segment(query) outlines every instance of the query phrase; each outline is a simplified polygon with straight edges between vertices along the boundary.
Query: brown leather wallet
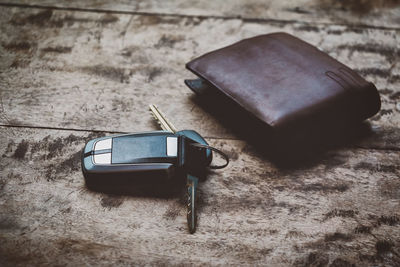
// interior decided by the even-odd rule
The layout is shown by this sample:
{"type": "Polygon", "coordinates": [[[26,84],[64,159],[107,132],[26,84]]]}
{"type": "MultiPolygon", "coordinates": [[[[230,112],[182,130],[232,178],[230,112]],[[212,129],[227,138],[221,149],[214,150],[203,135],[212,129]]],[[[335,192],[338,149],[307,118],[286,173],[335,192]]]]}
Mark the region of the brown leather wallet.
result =
{"type": "Polygon", "coordinates": [[[197,93],[208,95],[218,94],[228,99],[245,112],[256,118],[260,121],[276,135],[299,141],[304,137],[329,125],[334,126],[363,121],[377,113],[380,108],[380,99],[379,94],[374,84],[368,82],[351,69],[313,46],[287,33],[272,33],[243,40],[226,47],[213,51],[194,59],[186,64],[187,68],[200,78],[196,80],[185,80],[186,85],[197,93]]]}

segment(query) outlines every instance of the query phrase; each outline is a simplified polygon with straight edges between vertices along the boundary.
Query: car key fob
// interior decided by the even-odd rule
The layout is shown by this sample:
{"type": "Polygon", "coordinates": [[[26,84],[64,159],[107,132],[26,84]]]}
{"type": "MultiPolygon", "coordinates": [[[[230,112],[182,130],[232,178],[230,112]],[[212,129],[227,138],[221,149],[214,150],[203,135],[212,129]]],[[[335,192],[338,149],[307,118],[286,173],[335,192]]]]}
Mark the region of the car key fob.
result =
{"type": "Polygon", "coordinates": [[[185,167],[190,167],[193,173],[200,177],[202,171],[206,166],[210,164],[212,157],[211,151],[207,150],[198,150],[191,148],[190,144],[194,143],[207,144],[205,140],[194,131],[182,131],[175,134],[170,132],[162,131],[119,135],[104,137],[91,140],[86,144],[82,156],[82,171],[88,188],[94,190],[108,193],[127,194],[133,193],[137,194],[144,193],[160,194],[165,193],[170,193],[179,190],[185,181],[185,175],[183,171],[185,167]]]}
{"type": "Polygon", "coordinates": [[[85,145],[82,155],[82,170],[87,187],[92,190],[107,193],[165,196],[180,191],[186,182],[187,194],[187,218],[189,233],[195,233],[197,222],[196,202],[198,182],[205,178],[207,168],[223,168],[228,164],[229,160],[225,154],[217,149],[209,146],[207,142],[196,132],[192,130],[183,130],[178,132],[162,131],[117,135],[92,139],[85,145]],[[212,151],[217,152],[225,158],[227,164],[218,166],[210,166],[212,159],[212,151]]]}

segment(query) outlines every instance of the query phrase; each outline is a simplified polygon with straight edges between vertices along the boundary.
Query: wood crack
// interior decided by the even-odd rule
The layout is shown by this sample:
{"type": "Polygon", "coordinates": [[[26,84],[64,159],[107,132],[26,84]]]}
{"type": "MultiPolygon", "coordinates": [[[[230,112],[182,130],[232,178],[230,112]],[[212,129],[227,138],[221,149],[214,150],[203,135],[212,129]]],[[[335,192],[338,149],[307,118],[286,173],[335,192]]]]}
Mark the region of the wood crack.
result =
{"type": "Polygon", "coordinates": [[[351,25],[353,29],[354,28],[370,29],[387,30],[391,30],[400,31],[400,27],[378,26],[363,24],[335,23],[314,22],[312,23],[304,21],[296,20],[287,20],[268,18],[252,18],[241,16],[230,16],[208,15],[188,15],[172,13],[163,13],[136,11],[131,11],[113,10],[90,8],[66,7],[62,7],[47,5],[28,4],[6,3],[0,3],[0,6],[26,8],[50,9],[59,10],[70,11],[83,12],[104,13],[111,14],[136,15],[149,16],[172,17],[185,18],[212,19],[230,20],[239,19],[243,21],[243,22],[263,24],[268,23],[291,24],[301,23],[307,25],[314,25],[329,26],[333,25],[338,26],[347,26],[351,25]]]}
{"type": "MultiPolygon", "coordinates": [[[[23,125],[0,124],[0,127],[9,128],[21,128],[32,129],[55,130],[67,131],[84,132],[99,133],[112,134],[128,134],[134,132],[120,131],[105,130],[87,129],[74,128],[52,127],[40,126],[24,125],[23,125]]],[[[357,144],[353,144],[348,147],[351,148],[365,150],[388,151],[400,151],[400,147],[386,147],[372,146],[368,147],[357,144]]],[[[225,137],[207,136],[203,136],[205,139],[235,141],[246,141],[238,138],[230,137],[225,137]]],[[[156,131],[158,130],[153,130],[156,131]]]]}

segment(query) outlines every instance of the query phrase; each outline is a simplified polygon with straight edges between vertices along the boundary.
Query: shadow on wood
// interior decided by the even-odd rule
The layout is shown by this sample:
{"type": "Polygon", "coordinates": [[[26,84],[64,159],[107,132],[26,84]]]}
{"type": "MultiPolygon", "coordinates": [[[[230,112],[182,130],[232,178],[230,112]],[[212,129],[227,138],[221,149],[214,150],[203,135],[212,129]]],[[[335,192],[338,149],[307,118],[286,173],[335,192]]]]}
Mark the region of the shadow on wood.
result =
{"type": "MultiPolygon", "coordinates": [[[[304,125],[302,130],[288,129],[276,133],[273,128],[263,122],[220,93],[216,90],[212,90],[212,86],[203,81],[196,90],[196,95],[190,99],[206,112],[217,119],[223,126],[231,130],[238,138],[246,141],[257,153],[261,157],[271,161],[278,167],[287,169],[300,168],[317,164],[324,156],[325,152],[353,144],[368,136],[372,133],[370,125],[365,122],[350,123],[350,122],[331,123],[338,120],[333,119],[334,114],[330,114],[332,119],[317,114],[310,125],[304,125]]],[[[193,88],[193,84],[189,85],[190,81],[185,81],[188,86],[193,88]]]]}

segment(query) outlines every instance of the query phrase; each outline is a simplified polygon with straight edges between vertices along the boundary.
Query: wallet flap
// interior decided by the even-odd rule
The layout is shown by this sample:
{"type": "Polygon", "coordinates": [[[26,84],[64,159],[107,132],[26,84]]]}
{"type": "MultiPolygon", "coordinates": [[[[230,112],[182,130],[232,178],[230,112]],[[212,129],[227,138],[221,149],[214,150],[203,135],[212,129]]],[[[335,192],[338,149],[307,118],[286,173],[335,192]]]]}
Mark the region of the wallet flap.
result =
{"type": "MultiPolygon", "coordinates": [[[[363,120],[375,114],[380,108],[380,100],[379,95],[374,85],[366,81],[352,70],[315,47],[295,37],[285,33],[273,33],[243,40],[224,48],[213,51],[195,59],[185,65],[188,69],[209,83],[213,89],[221,92],[244,109],[274,128],[292,129],[302,124],[312,124],[316,117],[327,118],[340,120],[347,119],[363,120]]],[[[202,88],[193,84],[186,84],[190,87],[202,88]]]]}

